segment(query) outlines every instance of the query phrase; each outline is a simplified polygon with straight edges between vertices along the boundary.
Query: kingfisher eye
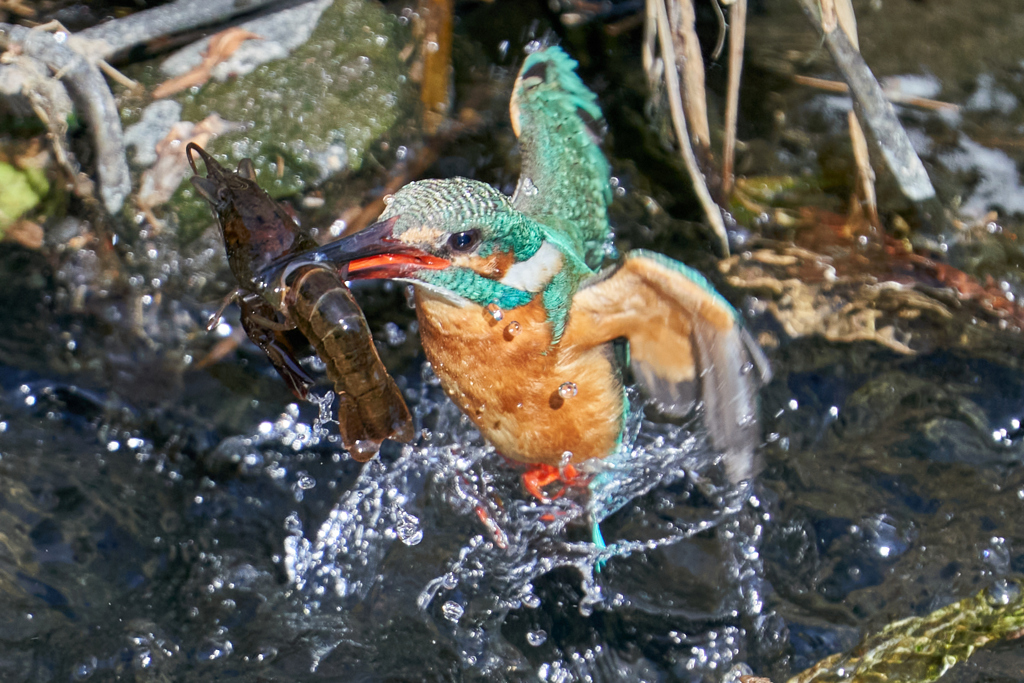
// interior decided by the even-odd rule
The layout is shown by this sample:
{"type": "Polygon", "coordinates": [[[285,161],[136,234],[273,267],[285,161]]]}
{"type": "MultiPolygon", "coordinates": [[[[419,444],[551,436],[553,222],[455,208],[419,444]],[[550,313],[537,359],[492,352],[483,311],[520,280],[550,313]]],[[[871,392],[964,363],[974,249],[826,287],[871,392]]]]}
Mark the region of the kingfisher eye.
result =
{"type": "Polygon", "coordinates": [[[480,233],[478,229],[474,229],[453,234],[448,241],[448,245],[453,251],[460,252],[466,252],[474,248],[478,243],[480,239],[480,233]]]}

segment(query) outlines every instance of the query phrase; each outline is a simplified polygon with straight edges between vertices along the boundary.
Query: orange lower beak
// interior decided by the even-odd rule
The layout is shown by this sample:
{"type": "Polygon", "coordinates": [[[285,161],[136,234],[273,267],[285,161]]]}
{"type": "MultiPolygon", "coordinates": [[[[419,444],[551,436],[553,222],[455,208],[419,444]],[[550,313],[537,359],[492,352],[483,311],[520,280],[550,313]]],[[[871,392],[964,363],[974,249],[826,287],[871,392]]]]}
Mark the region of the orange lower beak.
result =
{"type": "Polygon", "coordinates": [[[449,266],[450,262],[445,259],[433,256],[424,252],[405,252],[403,253],[385,253],[354,259],[348,263],[348,278],[355,279],[398,278],[408,276],[415,271],[424,269],[433,270],[440,270],[449,266]]]}

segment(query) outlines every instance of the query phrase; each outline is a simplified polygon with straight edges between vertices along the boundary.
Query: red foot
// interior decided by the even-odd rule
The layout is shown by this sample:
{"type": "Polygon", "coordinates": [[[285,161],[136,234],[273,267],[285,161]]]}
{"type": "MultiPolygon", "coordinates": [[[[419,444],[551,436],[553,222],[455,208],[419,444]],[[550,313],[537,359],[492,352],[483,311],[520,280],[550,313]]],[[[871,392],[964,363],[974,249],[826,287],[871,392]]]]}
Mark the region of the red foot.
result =
{"type": "Polygon", "coordinates": [[[531,466],[522,476],[523,484],[527,491],[542,502],[549,502],[564,495],[567,486],[580,485],[585,482],[584,477],[571,465],[567,465],[562,468],[544,464],[537,464],[531,466]],[[559,480],[564,486],[554,495],[549,497],[543,492],[543,488],[559,480]]]}

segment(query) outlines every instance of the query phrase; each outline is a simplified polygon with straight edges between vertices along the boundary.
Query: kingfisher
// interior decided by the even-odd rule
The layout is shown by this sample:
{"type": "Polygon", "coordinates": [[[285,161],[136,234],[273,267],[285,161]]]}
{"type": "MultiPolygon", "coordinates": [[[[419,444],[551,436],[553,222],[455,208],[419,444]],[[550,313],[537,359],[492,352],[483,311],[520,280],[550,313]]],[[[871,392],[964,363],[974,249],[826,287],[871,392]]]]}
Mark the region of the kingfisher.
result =
{"type": "Polygon", "coordinates": [[[509,112],[522,157],[521,175],[512,198],[482,182],[461,178],[423,180],[406,185],[386,200],[386,208],[374,225],[316,250],[315,259],[346,263],[350,279],[385,278],[412,283],[423,349],[445,392],[504,457],[530,465],[522,479],[527,490],[544,501],[548,485],[578,483],[580,464],[614,455],[620,449],[629,408],[624,362],[661,414],[684,417],[700,402],[711,445],[721,451],[728,476],[735,482],[756,474],[758,443],[757,391],[771,377],[767,360],[742,323],[740,315],[697,271],[665,256],[645,250],[629,251],[608,267],[611,233],[607,210],[613,196],[608,163],[599,146],[602,114],[595,97],[575,72],[576,62],[556,46],[528,54],[514,83],[509,112]]]}

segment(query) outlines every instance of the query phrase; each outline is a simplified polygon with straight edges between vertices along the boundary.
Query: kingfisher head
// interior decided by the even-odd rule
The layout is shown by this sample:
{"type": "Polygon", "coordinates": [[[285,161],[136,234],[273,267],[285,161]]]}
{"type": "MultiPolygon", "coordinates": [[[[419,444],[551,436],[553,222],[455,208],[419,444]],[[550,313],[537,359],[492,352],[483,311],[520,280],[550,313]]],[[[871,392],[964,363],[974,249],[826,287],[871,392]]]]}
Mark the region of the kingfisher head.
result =
{"type": "Polygon", "coordinates": [[[538,294],[558,285],[560,275],[571,258],[541,224],[516,210],[506,196],[484,183],[460,178],[441,180],[427,180],[407,185],[390,198],[386,209],[377,222],[361,232],[325,246],[319,252],[325,259],[337,262],[348,261],[348,278],[389,278],[410,282],[458,303],[494,304],[504,309],[511,309],[529,302],[538,294]]]}

